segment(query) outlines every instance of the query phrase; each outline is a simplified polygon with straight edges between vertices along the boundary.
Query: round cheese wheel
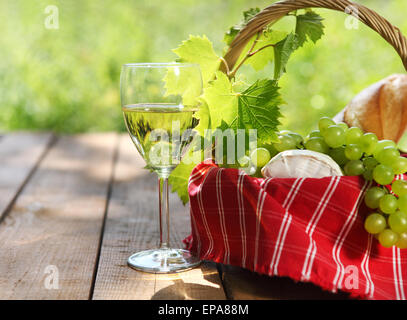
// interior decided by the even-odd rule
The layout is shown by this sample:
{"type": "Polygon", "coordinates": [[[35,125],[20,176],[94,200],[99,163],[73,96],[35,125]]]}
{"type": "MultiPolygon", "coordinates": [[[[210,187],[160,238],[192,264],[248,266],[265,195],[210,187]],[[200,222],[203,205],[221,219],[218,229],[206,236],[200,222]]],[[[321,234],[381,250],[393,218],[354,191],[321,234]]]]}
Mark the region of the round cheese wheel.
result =
{"type": "Polygon", "coordinates": [[[321,178],[329,176],[343,176],[342,170],[336,162],[329,156],[318,152],[307,150],[289,150],[280,153],[271,159],[262,169],[262,175],[266,178],[321,178]]]}

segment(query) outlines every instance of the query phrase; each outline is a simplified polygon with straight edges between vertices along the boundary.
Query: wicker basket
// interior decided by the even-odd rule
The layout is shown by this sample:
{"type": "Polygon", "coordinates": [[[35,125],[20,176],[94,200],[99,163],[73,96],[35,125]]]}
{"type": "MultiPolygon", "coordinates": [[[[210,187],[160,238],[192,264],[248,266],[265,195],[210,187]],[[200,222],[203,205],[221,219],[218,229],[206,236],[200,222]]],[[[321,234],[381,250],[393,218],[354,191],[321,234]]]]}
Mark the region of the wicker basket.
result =
{"type": "MultiPolygon", "coordinates": [[[[400,282],[398,277],[407,279],[407,250],[390,249],[379,246],[363,228],[363,216],[369,212],[362,199],[370,184],[361,177],[328,177],[321,179],[304,178],[292,179],[260,179],[241,174],[235,169],[223,169],[212,163],[203,162],[193,170],[189,183],[189,192],[191,209],[192,237],[186,239],[190,249],[202,259],[239,266],[265,275],[286,276],[298,281],[312,282],[326,290],[334,291],[343,290],[355,297],[371,299],[406,299],[403,292],[407,292],[407,282],[400,282]],[[355,266],[362,281],[359,288],[349,288],[344,285],[345,266],[355,266]]],[[[249,40],[264,28],[292,11],[311,7],[326,8],[344,12],[349,5],[359,11],[359,19],[378,33],[392,45],[400,56],[407,71],[407,40],[396,27],[368,8],[346,0],[287,0],[275,3],[257,14],[235,38],[224,58],[221,71],[232,70],[243,49],[249,40]]],[[[400,175],[399,179],[407,180],[407,175],[400,175]]]]}
{"type": "Polygon", "coordinates": [[[267,26],[278,21],[289,13],[296,10],[308,8],[325,8],[347,13],[347,8],[354,8],[353,12],[358,11],[357,18],[382,36],[388,43],[392,45],[399,55],[407,71],[407,40],[398,28],[394,26],[384,18],[370,9],[364,6],[348,0],[287,0],[274,3],[260,12],[248,22],[248,23],[239,33],[231,44],[224,58],[226,65],[221,63],[221,70],[225,72],[226,69],[232,70],[242,51],[246,44],[256,33],[260,32],[267,26]]]}

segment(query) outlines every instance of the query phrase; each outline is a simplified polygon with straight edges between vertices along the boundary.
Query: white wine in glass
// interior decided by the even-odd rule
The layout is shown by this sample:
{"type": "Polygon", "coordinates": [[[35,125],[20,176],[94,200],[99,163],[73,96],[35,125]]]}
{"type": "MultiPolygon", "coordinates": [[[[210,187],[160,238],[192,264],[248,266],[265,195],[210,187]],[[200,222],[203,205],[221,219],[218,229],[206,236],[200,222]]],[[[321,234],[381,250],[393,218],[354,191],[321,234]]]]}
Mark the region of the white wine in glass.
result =
{"type": "Polygon", "coordinates": [[[121,75],[121,97],[123,116],[130,136],[138,151],[144,159],[148,168],[158,174],[159,221],[160,240],[158,249],[147,250],[135,253],[128,260],[128,265],[140,271],[156,273],[168,273],[184,271],[199,265],[200,261],[187,250],[174,248],[170,244],[170,231],[168,189],[168,178],[172,171],[179,163],[193,140],[194,134],[193,128],[199,123],[194,116],[199,106],[197,97],[201,94],[202,86],[201,74],[199,66],[193,64],[177,63],[160,64],[150,63],[124,64],[121,75]]]}

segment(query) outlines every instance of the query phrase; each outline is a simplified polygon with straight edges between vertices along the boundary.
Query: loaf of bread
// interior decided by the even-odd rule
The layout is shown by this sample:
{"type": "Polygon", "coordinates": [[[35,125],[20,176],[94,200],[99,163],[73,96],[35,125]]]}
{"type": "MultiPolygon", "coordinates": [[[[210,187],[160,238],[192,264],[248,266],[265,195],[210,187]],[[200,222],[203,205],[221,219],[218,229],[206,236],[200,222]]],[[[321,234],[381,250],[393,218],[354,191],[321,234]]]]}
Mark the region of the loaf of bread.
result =
{"type": "Polygon", "coordinates": [[[376,83],[365,89],[357,95],[335,119],[337,121],[343,121],[350,126],[355,126],[360,128],[366,132],[372,132],[376,134],[379,139],[389,139],[398,142],[406,129],[407,121],[407,75],[401,74],[394,74],[376,83]]]}

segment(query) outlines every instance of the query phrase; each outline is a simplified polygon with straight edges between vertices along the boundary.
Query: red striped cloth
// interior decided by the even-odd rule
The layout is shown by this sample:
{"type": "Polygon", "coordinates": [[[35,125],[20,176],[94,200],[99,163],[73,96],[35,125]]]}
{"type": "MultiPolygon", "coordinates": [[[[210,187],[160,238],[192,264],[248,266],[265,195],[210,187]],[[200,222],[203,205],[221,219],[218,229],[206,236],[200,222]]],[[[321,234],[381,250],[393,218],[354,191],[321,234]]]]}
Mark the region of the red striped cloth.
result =
{"type": "Polygon", "coordinates": [[[407,292],[407,251],[396,248],[382,248],[374,237],[366,233],[363,226],[364,217],[369,211],[365,206],[363,200],[364,193],[370,184],[358,177],[328,177],[320,179],[305,178],[291,179],[262,179],[250,177],[235,169],[222,169],[211,163],[205,162],[198,165],[192,172],[189,183],[192,235],[185,240],[187,246],[203,260],[211,260],[219,263],[235,265],[263,274],[274,276],[287,276],[297,281],[311,282],[327,290],[335,292],[339,289],[349,293],[354,297],[369,299],[405,299],[407,292]]]}

